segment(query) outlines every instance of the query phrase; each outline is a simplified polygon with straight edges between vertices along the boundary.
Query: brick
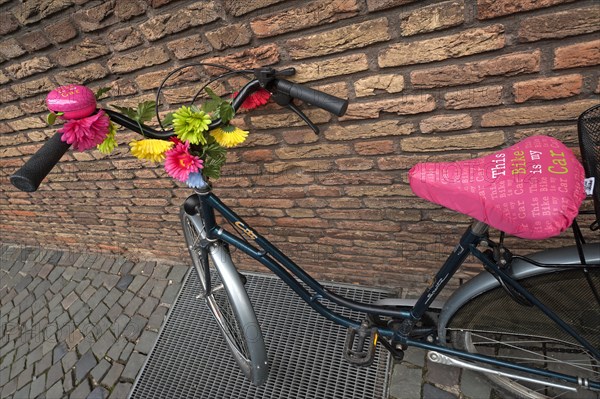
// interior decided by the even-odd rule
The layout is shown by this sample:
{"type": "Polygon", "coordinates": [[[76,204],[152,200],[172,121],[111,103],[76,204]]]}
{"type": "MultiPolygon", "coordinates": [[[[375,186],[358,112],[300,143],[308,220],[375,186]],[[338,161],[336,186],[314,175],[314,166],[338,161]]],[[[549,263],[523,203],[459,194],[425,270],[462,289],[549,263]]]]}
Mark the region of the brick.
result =
{"type": "Polygon", "coordinates": [[[171,3],[179,0],[149,0],[148,2],[151,7],[154,8],[158,8],[171,3]]]}
{"type": "Polygon", "coordinates": [[[238,47],[250,43],[253,34],[247,24],[240,23],[238,24],[231,24],[205,33],[207,39],[214,48],[220,50],[233,47],[238,47]]]}
{"type": "Polygon", "coordinates": [[[477,19],[489,19],[511,14],[549,7],[560,4],[573,2],[575,0],[477,0],[477,19]]]}
{"type": "Polygon", "coordinates": [[[386,41],[390,39],[388,31],[388,22],[387,18],[380,18],[335,29],[312,35],[304,35],[300,38],[288,40],[284,45],[293,59],[300,59],[331,54],[345,51],[351,49],[362,48],[374,43],[386,41]]]}
{"type": "MultiPolygon", "coordinates": [[[[269,115],[260,115],[251,117],[251,124],[256,129],[269,129],[281,127],[290,127],[305,126],[305,123],[296,114],[290,113],[284,113],[286,114],[277,115],[277,119],[269,115]]],[[[326,123],[331,119],[331,115],[326,111],[319,109],[310,109],[303,112],[316,124],[326,123]]]]}
{"type": "Polygon", "coordinates": [[[193,27],[203,25],[216,20],[219,18],[214,1],[204,1],[202,2],[197,2],[192,5],[169,14],[165,14],[159,15],[141,24],[139,28],[144,36],[150,41],[155,41],[161,38],[187,29],[193,27]]]}
{"type": "Polygon", "coordinates": [[[2,108],[0,108],[0,120],[4,120],[17,118],[24,115],[24,113],[20,108],[15,105],[9,105],[9,106],[2,108]]]}
{"type": "Polygon", "coordinates": [[[173,52],[177,59],[185,59],[201,55],[208,53],[212,50],[211,46],[198,34],[195,35],[172,41],[167,44],[168,49],[173,52]]]}
{"type": "Polygon", "coordinates": [[[541,51],[537,50],[533,52],[524,52],[507,54],[497,57],[469,63],[420,70],[411,72],[411,81],[414,87],[421,88],[428,88],[449,86],[474,83],[480,82],[489,77],[500,76],[513,76],[528,73],[538,72],[540,69],[541,55],[541,51]]]}
{"type": "Polygon", "coordinates": [[[357,154],[366,156],[371,155],[377,155],[393,153],[395,152],[394,141],[390,140],[379,140],[377,141],[371,141],[359,143],[354,143],[354,148],[357,154]]]}
{"type": "MultiPolygon", "coordinates": [[[[156,71],[136,76],[135,81],[138,86],[143,90],[146,90],[158,88],[161,83],[164,79],[166,75],[166,71],[156,71]]],[[[173,74],[165,84],[167,86],[185,82],[191,82],[199,79],[199,74],[194,68],[189,68],[173,74]]]]}
{"type": "Polygon", "coordinates": [[[12,91],[14,91],[19,97],[24,98],[34,96],[41,93],[46,93],[53,89],[55,85],[46,77],[40,79],[32,80],[22,83],[18,83],[11,86],[12,91]]]}
{"type": "Polygon", "coordinates": [[[345,155],[351,152],[349,146],[342,144],[323,144],[319,145],[303,146],[289,147],[285,147],[275,150],[276,155],[281,159],[310,158],[331,157],[336,156],[345,155]]]}
{"type": "Polygon", "coordinates": [[[3,85],[9,82],[10,82],[10,78],[2,71],[0,71],[0,84],[3,85]]]}
{"type": "Polygon", "coordinates": [[[420,129],[422,133],[429,133],[453,131],[467,129],[472,126],[472,119],[470,115],[466,114],[454,114],[452,115],[438,115],[425,119],[420,122],[420,129]]]}
{"type": "Polygon", "coordinates": [[[9,12],[2,12],[0,15],[0,35],[4,36],[19,29],[19,24],[13,14],[9,12]]]}
{"type": "Polygon", "coordinates": [[[93,81],[101,79],[108,75],[108,71],[101,65],[97,63],[93,63],[77,69],[70,69],[66,71],[58,73],[55,76],[56,81],[61,85],[74,84],[86,84],[93,81]]]}
{"type": "Polygon", "coordinates": [[[449,92],[444,95],[445,105],[446,109],[463,109],[483,107],[498,105],[502,104],[502,96],[503,86],[485,86],[469,89],[449,92]]]}
{"type": "Polygon", "coordinates": [[[22,35],[18,40],[20,43],[26,50],[30,52],[34,52],[45,48],[49,46],[50,44],[45,35],[41,30],[38,30],[22,35]]]}
{"type": "Polygon", "coordinates": [[[8,59],[16,58],[26,53],[26,51],[14,38],[10,38],[4,40],[0,42],[0,55],[5,57],[8,59]]]}
{"type": "Polygon", "coordinates": [[[111,18],[114,12],[114,4],[113,0],[108,2],[102,2],[96,6],[78,11],[74,14],[73,19],[79,26],[83,32],[92,32],[114,24],[118,21],[114,18],[111,18]]]}
{"type": "Polygon", "coordinates": [[[108,47],[101,39],[86,37],[79,43],[69,48],[63,49],[59,52],[53,54],[52,58],[55,62],[64,67],[69,66],[100,57],[109,53],[110,51],[108,47]]]}
{"type": "Polygon", "coordinates": [[[520,24],[518,33],[519,41],[524,42],[532,42],[545,39],[554,39],[590,33],[600,30],[600,9],[597,5],[592,7],[575,9],[532,17],[523,20],[520,24]]]}
{"type": "Polygon", "coordinates": [[[114,50],[121,51],[126,50],[137,46],[143,43],[143,38],[139,30],[132,27],[124,27],[126,28],[117,29],[110,32],[107,37],[113,46],[114,50]]]}
{"type": "Polygon", "coordinates": [[[270,6],[275,4],[280,3],[285,0],[257,0],[250,2],[241,2],[237,0],[225,0],[224,3],[225,9],[227,13],[237,17],[251,12],[256,10],[270,6]]]}
{"type": "Polygon", "coordinates": [[[373,168],[374,164],[373,160],[369,159],[361,158],[346,158],[342,159],[337,159],[335,162],[339,170],[345,171],[348,170],[369,170],[373,168]]]}
{"type": "Polygon", "coordinates": [[[116,0],[114,8],[114,13],[117,18],[121,21],[126,21],[136,16],[143,14],[146,10],[146,2],[139,0],[116,0]]]}
{"type": "Polygon", "coordinates": [[[450,162],[464,159],[464,154],[446,154],[442,153],[432,154],[428,153],[427,155],[415,155],[411,156],[405,155],[401,155],[382,157],[377,160],[377,166],[382,170],[396,170],[409,169],[414,165],[420,162],[450,162]]]}
{"type": "Polygon", "coordinates": [[[163,47],[154,47],[140,50],[120,56],[115,56],[108,61],[108,67],[112,73],[126,73],[135,71],[143,68],[161,64],[170,60],[169,56],[163,47]]]}
{"type": "Polygon", "coordinates": [[[357,97],[374,96],[379,91],[387,93],[398,93],[404,90],[404,79],[403,75],[390,74],[386,75],[379,75],[371,76],[358,80],[354,82],[354,91],[357,97]]]}
{"type": "Polygon", "coordinates": [[[288,130],[282,133],[282,136],[285,142],[289,144],[295,144],[310,143],[318,141],[318,136],[314,134],[313,130],[307,129],[301,129],[299,130],[288,130]]]}
{"type": "Polygon", "coordinates": [[[337,76],[347,75],[358,72],[367,70],[369,68],[366,54],[354,54],[349,55],[296,65],[296,74],[294,77],[294,81],[301,83],[337,76]]]}
{"type": "Polygon", "coordinates": [[[291,32],[310,27],[331,23],[343,19],[352,17],[358,14],[359,8],[358,4],[356,0],[320,0],[307,3],[302,6],[255,18],[251,22],[251,28],[256,35],[261,38],[279,35],[284,33],[291,32]]]}
{"type": "Polygon", "coordinates": [[[409,13],[405,13],[401,15],[401,34],[404,36],[410,36],[445,29],[451,27],[460,25],[465,22],[465,5],[464,0],[459,1],[448,1],[417,9],[409,13]]]}
{"type": "Polygon", "coordinates": [[[574,120],[585,110],[598,103],[598,100],[586,100],[572,101],[565,104],[558,104],[535,106],[511,108],[504,108],[483,114],[481,121],[481,126],[486,127],[523,125],[527,124],[574,120]]]}
{"type": "Polygon", "coordinates": [[[428,93],[423,95],[414,95],[402,96],[396,99],[388,99],[369,102],[353,103],[350,104],[346,113],[340,120],[373,119],[379,118],[382,113],[394,113],[398,115],[409,115],[433,111],[436,107],[436,102],[433,96],[428,93]]]}
{"type": "Polygon", "coordinates": [[[44,28],[45,33],[48,35],[49,39],[57,43],[63,43],[69,41],[77,36],[77,31],[70,19],[66,18],[56,22],[49,25],[44,28]]]}
{"type": "Polygon", "coordinates": [[[245,151],[242,154],[242,159],[247,162],[255,162],[260,161],[258,162],[273,161],[274,157],[273,151],[269,149],[259,149],[255,150],[245,151]]]}
{"type": "Polygon", "coordinates": [[[38,57],[31,59],[27,60],[20,63],[11,65],[6,68],[6,72],[14,79],[22,79],[47,70],[53,67],[53,63],[46,57],[38,57]]]}
{"type": "MultiPolygon", "coordinates": [[[[206,59],[205,62],[226,65],[234,69],[239,69],[254,68],[276,64],[280,59],[280,55],[278,47],[273,44],[269,44],[258,47],[255,47],[225,56],[206,59]]],[[[223,70],[218,70],[220,74],[223,70]]]]}
{"type": "Polygon", "coordinates": [[[8,88],[1,88],[0,91],[0,103],[7,103],[18,99],[19,97],[14,91],[8,88]]]}
{"type": "Polygon", "coordinates": [[[575,74],[556,77],[544,78],[518,82],[513,85],[513,92],[516,103],[522,103],[531,100],[549,100],[570,97],[580,93],[583,85],[583,77],[578,74],[575,74]]]}
{"type": "MultiPolygon", "coordinates": [[[[268,173],[279,173],[297,170],[300,169],[306,172],[321,172],[331,170],[331,162],[327,160],[314,160],[310,161],[296,161],[274,162],[267,164],[264,170],[268,173]]],[[[253,200],[248,200],[240,199],[239,204],[250,203],[245,201],[255,201],[253,200]]],[[[265,207],[278,207],[274,205],[258,205],[265,207]]],[[[278,199],[276,203],[281,203],[282,200],[278,199]]],[[[248,207],[252,207],[252,205],[248,205],[248,207]]],[[[285,206],[290,208],[291,206],[285,206]]]]}
{"type": "Polygon", "coordinates": [[[44,128],[48,125],[41,118],[37,117],[29,117],[27,118],[21,119],[8,122],[9,126],[16,131],[31,129],[38,128],[44,128]]]}
{"type": "Polygon", "coordinates": [[[482,28],[476,28],[462,31],[459,33],[442,37],[406,43],[401,43],[393,44],[379,54],[378,63],[380,67],[388,67],[424,63],[443,60],[451,58],[457,58],[466,56],[500,49],[504,47],[505,43],[504,26],[497,24],[482,28]]]}
{"type": "Polygon", "coordinates": [[[367,0],[367,7],[370,12],[375,11],[386,9],[403,5],[411,3],[416,0],[367,0]]]}
{"type": "Polygon", "coordinates": [[[335,141],[344,140],[366,139],[375,137],[398,136],[411,134],[415,131],[415,127],[411,124],[404,124],[396,120],[382,120],[374,123],[350,125],[332,125],[325,130],[324,135],[326,139],[335,141]]]}
{"type": "Polygon", "coordinates": [[[557,48],[554,52],[554,60],[553,69],[562,69],[597,65],[600,64],[600,40],[596,40],[594,41],[574,44],[557,48]]]}
{"type": "Polygon", "coordinates": [[[20,2],[20,4],[12,9],[13,12],[17,20],[23,25],[29,25],[39,21],[53,14],[63,10],[69,7],[73,4],[73,0],[53,0],[51,1],[26,1],[20,2]]]}
{"type": "Polygon", "coordinates": [[[444,151],[472,149],[484,149],[497,147],[505,143],[505,139],[504,132],[500,131],[494,131],[496,132],[472,133],[460,135],[421,137],[412,137],[403,139],[400,144],[402,151],[415,152],[444,151]]]}

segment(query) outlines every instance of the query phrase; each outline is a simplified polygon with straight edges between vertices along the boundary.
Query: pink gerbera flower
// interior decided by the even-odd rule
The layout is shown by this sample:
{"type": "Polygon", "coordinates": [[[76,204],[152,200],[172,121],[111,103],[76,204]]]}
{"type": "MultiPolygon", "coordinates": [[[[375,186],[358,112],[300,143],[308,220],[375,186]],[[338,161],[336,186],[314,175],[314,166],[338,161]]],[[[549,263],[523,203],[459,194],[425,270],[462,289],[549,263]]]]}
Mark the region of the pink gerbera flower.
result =
{"type": "Polygon", "coordinates": [[[190,142],[186,141],[185,143],[179,143],[173,148],[165,153],[165,169],[170,176],[182,182],[187,182],[190,173],[198,172],[203,166],[203,161],[199,158],[189,153],[190,142]]]}
{"type": "Polygon", "coordinates": [[[72,145],[75,150],[82,151],[95,147],[103,142],[109,132],[109,126],[110,120],[103,110],[100,110],[95,114],[85,118],[68,120],[58,132],[62,133],[61,140],[72,145]]]}

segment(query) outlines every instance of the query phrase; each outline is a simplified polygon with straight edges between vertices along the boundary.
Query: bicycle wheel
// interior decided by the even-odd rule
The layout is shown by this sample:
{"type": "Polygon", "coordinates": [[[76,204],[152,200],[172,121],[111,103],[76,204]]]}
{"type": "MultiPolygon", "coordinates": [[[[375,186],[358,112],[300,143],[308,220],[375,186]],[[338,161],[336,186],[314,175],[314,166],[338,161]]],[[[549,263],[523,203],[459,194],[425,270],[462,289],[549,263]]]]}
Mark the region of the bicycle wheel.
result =
{"type": "MultiPolygon", "coordinates": [[[[570,336],[564,332],[537,308],[518,304],[508,296],[502,288],[496,287],[473,298],[456,311],[448,323],[447,332],[454,347],[521,364],[600,381],[600,359],[595,358],[570,336]]],[[[600,348],[600,304],[581,268],[553,270],[520,280],[521,284],[574,328],[590,343],[596,348],[600,348]]],[[[544,398],[600,398],[600,393],[578,387],[577,392],[572,392],[559,388],[527,382],[490,374],[483,374],[498,388],[519,398],[539,399],[544,398]]],[[[596,268],[590,272],[591,282],[597,290],[600,286],[600,270],[596,268]]]]}
{"type": "Polygon", "coordinates": [[[197,271],[202,291],[199,296],[204,298],[226,341],[236,361],[247,378],[254,384],[258,386],[266,381],[268,374],[268,362],[262,333],[240,275],[232,262],[228,251],[224,243],[218,241],[210,244],[207,254],[200,244],[206,237],[202,219],[196,215],[189,215],[182,209],[181,218],[185,239],[196,271],[197,271]],[[206,269],[210,267],[211,289],[207,293],[206,269]]]}

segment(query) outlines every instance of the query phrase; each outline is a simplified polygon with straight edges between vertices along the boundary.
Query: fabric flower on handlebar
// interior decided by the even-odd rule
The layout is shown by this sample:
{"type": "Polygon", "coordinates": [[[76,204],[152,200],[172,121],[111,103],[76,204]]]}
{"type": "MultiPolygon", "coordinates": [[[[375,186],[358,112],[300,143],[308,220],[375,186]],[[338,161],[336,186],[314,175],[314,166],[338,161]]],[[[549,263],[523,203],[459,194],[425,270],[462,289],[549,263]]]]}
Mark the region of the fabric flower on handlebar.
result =
{"type": "MultiPolygon", "coordinates": [[[[163,162],[168,175],[195,188],[203,187],[207,178],[220,178],[220,171],[226,159],[226,150],[244,142],[248,136],[248,132],[231,125],[230,121],[236,115],[230,100],[222,99],[206,87],[210,99],[200,107],[194,106],[183,106],[173,113],[167,115],[162,125],[171,126],[175,135],[171,140],[145,139],[132,141],[129,145],[132,155],[139,159],[155,162],[163,162]],[[220,118],[221,126],[209,131],[211,122],[220,118]]],[[[117,147],[116,136],[116,127],[109,119],[108,115],[101,109],[96,112],[96,100],[108,90],[103,88],[95,95],[85,86],[68,85],[54,90],[48,95],[47,104],[52,113],[47,117],[50,125],[58,118],[67,120],[60,130],[62,140],[73,145],[74,150],[83,151],[96,147],[101,153],[109,154],[117,147]]],[[[149,121],[154,117],[155,103],[150,100],[139,104],[137,108],[112,106],[136,122],[142,132],[142,124],[149,121]]],[[[265,90],[261,90],[247,98],[242,105],[242,109],[251,109],[266,104],[271,94],[265,90]]]]}

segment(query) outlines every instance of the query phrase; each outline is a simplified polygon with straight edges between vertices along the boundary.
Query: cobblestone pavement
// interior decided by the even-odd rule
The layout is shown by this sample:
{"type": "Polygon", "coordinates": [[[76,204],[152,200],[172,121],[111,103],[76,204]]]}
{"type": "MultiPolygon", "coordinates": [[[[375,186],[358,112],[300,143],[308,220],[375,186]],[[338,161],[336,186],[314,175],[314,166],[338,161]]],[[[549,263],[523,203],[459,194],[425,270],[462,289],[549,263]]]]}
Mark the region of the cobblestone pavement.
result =
{"type": "Polygon", "coordinates": [[[122,258],[3,245],[0,253],[0,398],[86,398],[91,399],[126,398],[138,373],[154,343],[169,308],[174,302],[188,268],[184,266],[152,262],[132,262],[122,258]]]}
{"type": "MultiPolygon", "coordinates": [[[[175,301],[188,268],[184,265],[158,262],[133,262],[121,257],[112,257],[91,253],[78,253],[39,249],[12,245],[1,245],[0,251],[0,398],[72,398],[102,399],[109,398],[122,399],[126,398],[157,337],[169,309],[175,301]]],[[[390,388],[390,399],[495,399],[500,397],[476,374],[450,367],[427,362],[424,351],[410,348],[403,363],[394,364],[390,388]]]]}

